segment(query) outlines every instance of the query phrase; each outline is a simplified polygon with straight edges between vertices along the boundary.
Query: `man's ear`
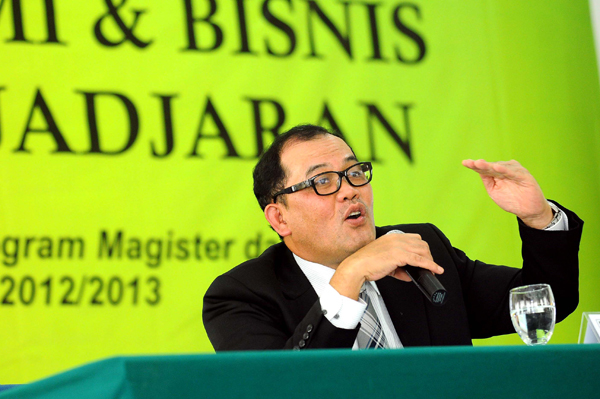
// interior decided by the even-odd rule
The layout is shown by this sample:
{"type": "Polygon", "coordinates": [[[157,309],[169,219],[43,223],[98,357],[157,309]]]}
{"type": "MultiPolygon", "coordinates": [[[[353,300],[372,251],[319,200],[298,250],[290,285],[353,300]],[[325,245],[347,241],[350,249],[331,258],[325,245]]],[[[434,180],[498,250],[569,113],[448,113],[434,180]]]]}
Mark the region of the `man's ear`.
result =
{"type": "Polygon", "coordinates": [[[273,229],[282,237],[289,236],[291,232],[284,218],[283,209],[280,209],[284,206],[280,204],[268,204],[265,208],[264,212],[267,220],[270,224],[273,229]]]}

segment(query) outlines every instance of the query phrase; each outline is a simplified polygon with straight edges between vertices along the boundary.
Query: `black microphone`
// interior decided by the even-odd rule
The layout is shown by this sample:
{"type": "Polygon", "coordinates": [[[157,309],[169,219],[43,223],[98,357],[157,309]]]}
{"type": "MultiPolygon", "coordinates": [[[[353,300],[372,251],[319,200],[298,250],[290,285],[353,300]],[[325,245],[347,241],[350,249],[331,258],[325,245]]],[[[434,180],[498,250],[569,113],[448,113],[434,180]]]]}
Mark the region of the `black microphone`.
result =
{"type": "MultiPolygon", "coordinates": [[[[429,270],[408,265],[403,267],[413,282],[425,296],[433,305],[440,306],[446,302],[447,292],[443,285],[439,281],[435,275],[429,270]]],[[[397,230],[392,230],[385,234],[404,234],[404,232],[397,230]]]]}

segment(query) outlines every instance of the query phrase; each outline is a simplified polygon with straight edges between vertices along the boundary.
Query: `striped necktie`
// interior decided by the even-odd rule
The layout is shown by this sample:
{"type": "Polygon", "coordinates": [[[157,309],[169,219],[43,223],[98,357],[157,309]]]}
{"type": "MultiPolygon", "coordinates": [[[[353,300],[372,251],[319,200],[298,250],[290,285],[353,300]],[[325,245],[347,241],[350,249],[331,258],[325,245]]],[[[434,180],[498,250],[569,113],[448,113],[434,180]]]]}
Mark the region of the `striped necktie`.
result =
{"type": "Polygon", "coordinates": [[[382,349],[388,346],[380,322],[375,311],[371,298],[371,295],[377,296],[377,294],[372,287],[371,288],[368,282],[360,293],[360,298],[366,302],[367,306],[365,311],[360,321],[361,325],[357,338],[358,347],[362,349],[382,349]],[[371,291],[370,296],[368,290],[371,291]]]}

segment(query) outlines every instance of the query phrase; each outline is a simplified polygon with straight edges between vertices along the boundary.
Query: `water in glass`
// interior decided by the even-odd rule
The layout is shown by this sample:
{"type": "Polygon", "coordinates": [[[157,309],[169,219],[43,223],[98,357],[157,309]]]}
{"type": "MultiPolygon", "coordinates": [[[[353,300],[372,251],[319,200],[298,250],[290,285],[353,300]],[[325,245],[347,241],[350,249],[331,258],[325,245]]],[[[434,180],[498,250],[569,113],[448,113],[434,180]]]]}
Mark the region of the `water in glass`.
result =
{"type": "Polygon", "coordinates": [[[542,345],[547,343],[551,338],[555,324],[556,314],[554,299],[550,286],[546,284],[538,284],[522,287],[518,287],[510,291],[510,313],[512,322],[516,331],[524,342],[528,345],[542,345]]]}

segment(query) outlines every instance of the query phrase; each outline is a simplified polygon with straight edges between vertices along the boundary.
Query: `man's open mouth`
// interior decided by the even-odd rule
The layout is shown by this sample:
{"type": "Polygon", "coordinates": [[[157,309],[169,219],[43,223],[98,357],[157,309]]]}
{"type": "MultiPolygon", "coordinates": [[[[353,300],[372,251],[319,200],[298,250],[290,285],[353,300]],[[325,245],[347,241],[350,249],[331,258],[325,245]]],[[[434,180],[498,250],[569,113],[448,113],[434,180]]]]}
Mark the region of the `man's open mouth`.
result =
{"type": "Polygon", "coordinates": [[[346,218],[349,219],[356,219],[360,217],[361,216],[361,212],[359,211],[355,211],[357,212],[353,212],[346,218]]]}

